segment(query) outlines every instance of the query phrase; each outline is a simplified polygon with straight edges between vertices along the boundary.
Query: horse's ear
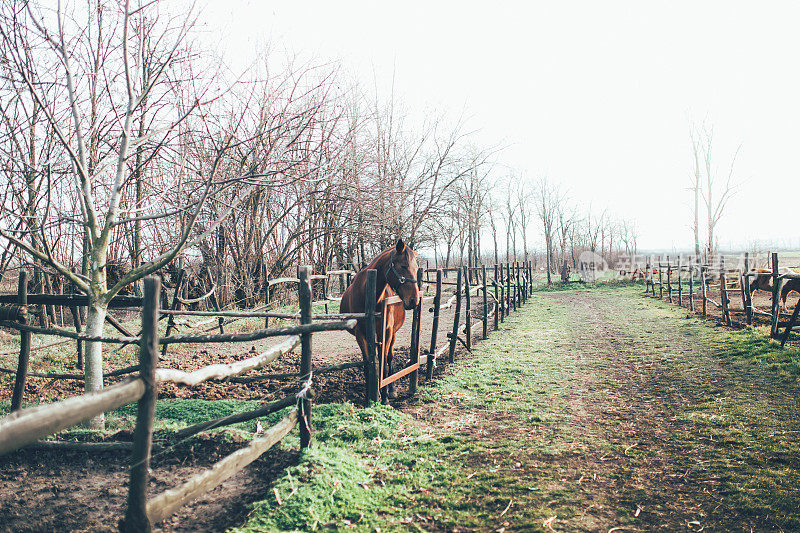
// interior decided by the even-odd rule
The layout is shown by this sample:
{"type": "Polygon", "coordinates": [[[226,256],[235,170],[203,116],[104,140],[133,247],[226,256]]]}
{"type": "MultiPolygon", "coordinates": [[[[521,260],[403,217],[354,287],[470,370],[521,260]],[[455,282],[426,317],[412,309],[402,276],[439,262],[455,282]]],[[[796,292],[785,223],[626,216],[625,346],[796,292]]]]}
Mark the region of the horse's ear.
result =
{"type": "Polygon", "coordinates": [[[398,239],[396,246],[396,250],[398,254],[403,252],[405,249],[405,244],[402,239],[398,239]]]}

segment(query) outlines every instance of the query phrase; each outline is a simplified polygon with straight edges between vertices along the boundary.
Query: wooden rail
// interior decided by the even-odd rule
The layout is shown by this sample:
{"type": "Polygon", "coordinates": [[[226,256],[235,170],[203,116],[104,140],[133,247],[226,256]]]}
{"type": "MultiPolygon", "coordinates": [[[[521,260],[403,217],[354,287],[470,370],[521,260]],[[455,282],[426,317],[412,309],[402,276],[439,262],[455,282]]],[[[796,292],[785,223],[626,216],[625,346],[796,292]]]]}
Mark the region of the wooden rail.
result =
{"type": "Polygon", "coordinates": [[[157,523],[170,516],[182,506],[204,494],[243,469],[263,454],[288,434],[298,421],[298,410],[294,409],[277,424],[266,431],[262,436],[254,438],[247,447],[240,449],[216,463],[208,469],[194,476],[178,487],[166,491],[148,501],[146,511],[150,523],[157,523]]]}
{"type": "Polygon", "coordinates": [[[0,456],[40,439],[108,411],[138,400],[144,392],[144,382],[138,378],[106,388],[102,391],[69,398],[55,403],[20,410],[0,419],[0,456]]]}

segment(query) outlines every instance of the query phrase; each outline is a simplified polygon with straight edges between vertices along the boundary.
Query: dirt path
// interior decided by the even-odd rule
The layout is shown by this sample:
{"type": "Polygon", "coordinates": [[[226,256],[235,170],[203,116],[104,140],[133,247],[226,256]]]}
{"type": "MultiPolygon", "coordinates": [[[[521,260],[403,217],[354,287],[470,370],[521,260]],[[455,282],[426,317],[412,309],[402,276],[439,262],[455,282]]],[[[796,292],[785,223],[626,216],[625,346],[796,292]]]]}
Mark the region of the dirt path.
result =
{"type": "Polygon", "coordinates": [[[800,460],[796,443],[800,428],[800,406],[797,386],[783,383],[763,367],[721,356],[714,331],[672,307],[643,299],[631,289],[541,293],[509,325],[513,335],[488,342],[477,351],[478,358],[444,382],[436,403],[416,403],[407,410],[428,425],[468,435],[464,461],[475,470],[455,497],[468,501],[481,491],[484,495],[472,514],[477,520],[468,529],[484,529],[494,521],[496,528],[575,531],[730,530],[796,530],[800,528],[800,460]],[[452,402],[457,408],[443,408],[440,402],[452,402]]]}

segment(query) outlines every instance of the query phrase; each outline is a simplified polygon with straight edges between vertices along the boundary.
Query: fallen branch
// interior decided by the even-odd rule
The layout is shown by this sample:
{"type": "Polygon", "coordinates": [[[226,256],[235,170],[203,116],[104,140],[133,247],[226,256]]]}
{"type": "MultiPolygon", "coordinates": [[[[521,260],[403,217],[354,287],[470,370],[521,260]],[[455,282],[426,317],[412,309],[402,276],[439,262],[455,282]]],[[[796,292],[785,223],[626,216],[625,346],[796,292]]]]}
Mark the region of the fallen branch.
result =
{"type": "Polygon", "coordinates": [[[264,367],[295,348],[300,344],[300,335],[294,335],[279,344],[272,347],[266,351],[253,357],[233,363],[224,363],[210,365],[189,373],[179,370],[162,368],[155,371],[158,382],[171,382],[191,387],[211,379],[222,379],[234,377],[252,370],[264,367]]]}
{"type": "MultiPolygon", "coordinates": [[[[248,383],[267,380],[271,380],[286,379],[300,376],[300,372],[296,372],[292,373],[286,373],[268,374],[243,377],[233,377],[228,379],[227,381],[238,383],[248,383]]],[[[363,367],[363,362],[349,362],[336,365],[312,369],[313,374],[317,375],[334,371],[360,367],[363,367]]]]}
{"type": "Polygon", "coordinates": [[[213,284],[209,292],[204,295],[197,298],[191,299],[182,299],[176,295],[175,298],[177,301],[184,305],[190,305],[194,304],[199,303],[205,300],[215,293],[216,288],[216,284],[213,284]]]}

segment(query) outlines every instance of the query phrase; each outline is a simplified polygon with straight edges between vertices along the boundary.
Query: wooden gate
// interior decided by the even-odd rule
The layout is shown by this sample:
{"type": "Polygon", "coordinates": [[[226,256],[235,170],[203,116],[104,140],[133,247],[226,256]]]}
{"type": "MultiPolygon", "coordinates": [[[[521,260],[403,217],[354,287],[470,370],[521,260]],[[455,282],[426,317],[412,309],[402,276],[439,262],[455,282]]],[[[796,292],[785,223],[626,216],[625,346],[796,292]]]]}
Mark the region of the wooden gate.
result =
{"type": "MultiPolygon", "coordinates": [[[[386,340],[387,312],[387,307],[394,305],[402,305],[401,297],[394,295],[382,301],[381,310],[381,322],[382,326],[379,333],[380,361],[379,388],[382,388],[419,369],[420,346],[421,316],[422,304],[424,299],[420,298],[420,303],[413,309],[412,326],[412,332],[409,363],[406,367],[383,379],[388,351],[386,340]]],[[[416,388],[412,386],[412,390],[416,388]]]]}

